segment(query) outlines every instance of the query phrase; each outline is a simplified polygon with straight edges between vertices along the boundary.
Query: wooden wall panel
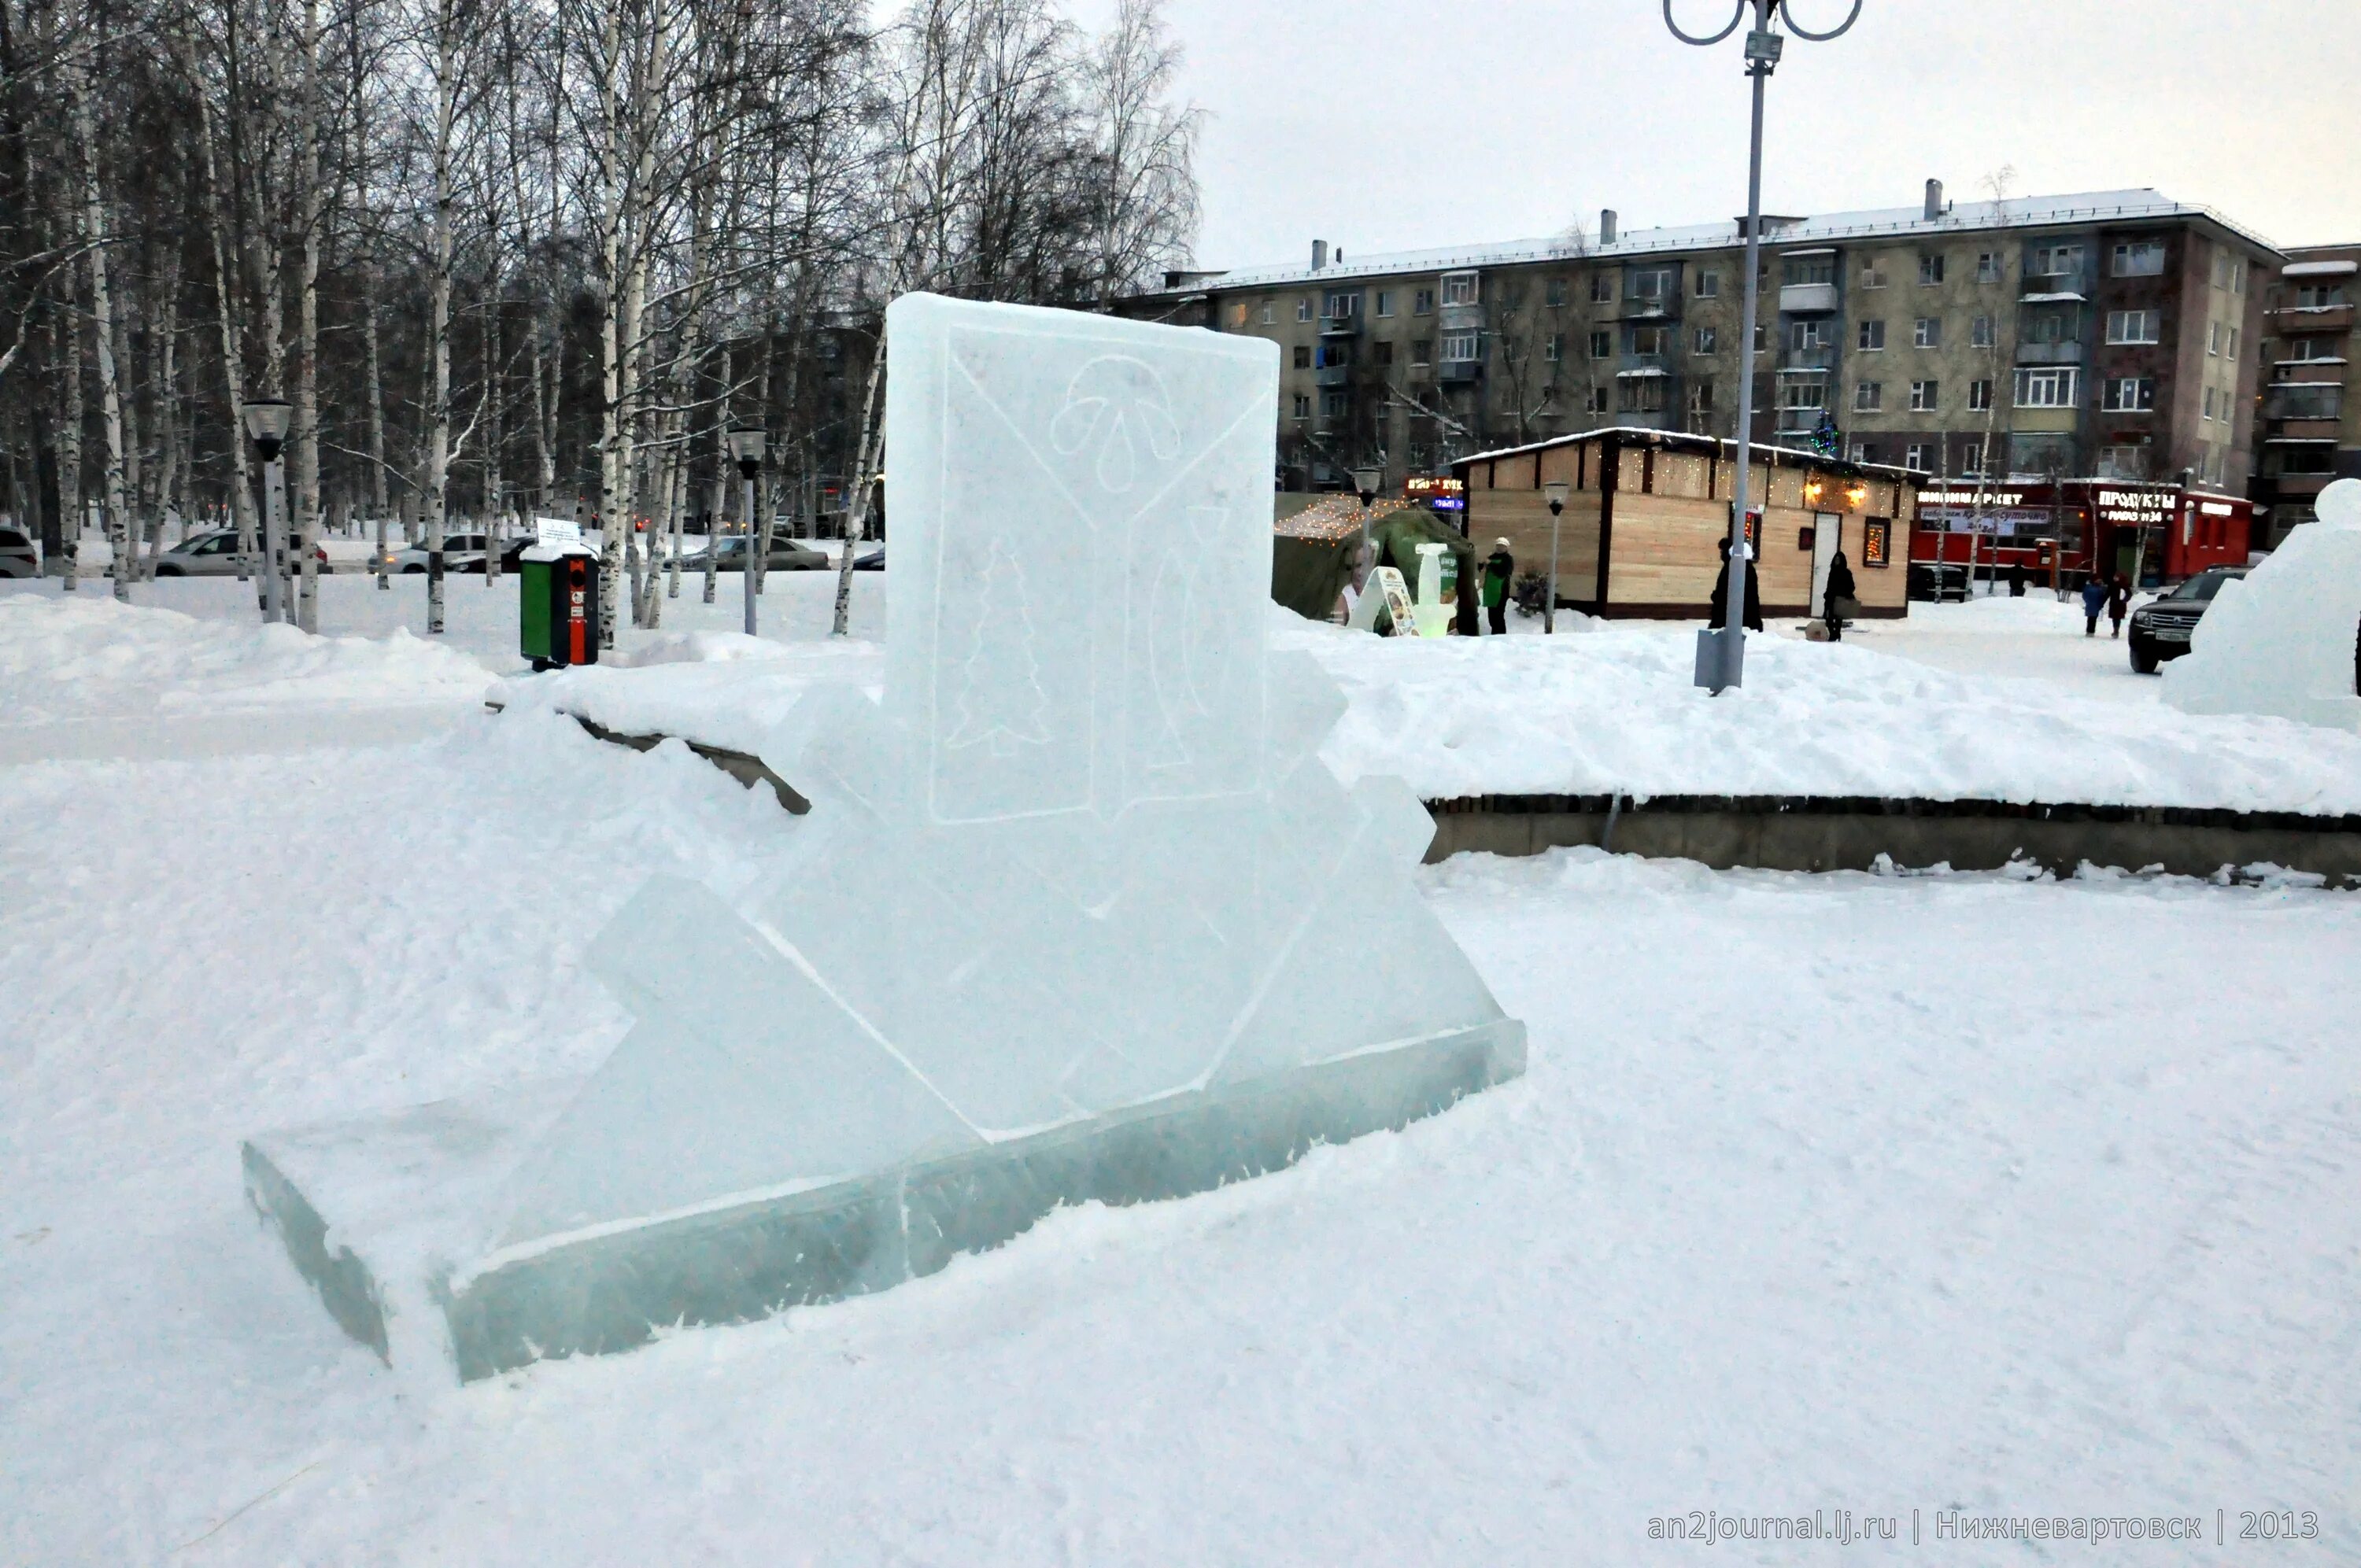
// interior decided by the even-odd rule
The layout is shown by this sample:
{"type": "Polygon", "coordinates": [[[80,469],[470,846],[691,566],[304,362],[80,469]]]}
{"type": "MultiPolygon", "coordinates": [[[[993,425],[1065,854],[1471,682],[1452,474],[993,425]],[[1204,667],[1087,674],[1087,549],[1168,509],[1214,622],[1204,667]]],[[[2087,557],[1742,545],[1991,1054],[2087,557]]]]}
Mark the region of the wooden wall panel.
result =
{"type": "MultiPolygon", "coordinates": [[[[1495,538],[1507,536],[1520,573],[1529,569],[1546,572],[1550,554],[1551,517],[1542,492],[1497,489],[1470,495],[1468,538],[1473,542],[1478,563],[1491,553],[1495,538]]],[[[1600,512],[1598,496],[1578,494],[1569,499],[1559,527],[1558,565],[1561,598],[1587,602],[1595,592],[1600,512]]]]}

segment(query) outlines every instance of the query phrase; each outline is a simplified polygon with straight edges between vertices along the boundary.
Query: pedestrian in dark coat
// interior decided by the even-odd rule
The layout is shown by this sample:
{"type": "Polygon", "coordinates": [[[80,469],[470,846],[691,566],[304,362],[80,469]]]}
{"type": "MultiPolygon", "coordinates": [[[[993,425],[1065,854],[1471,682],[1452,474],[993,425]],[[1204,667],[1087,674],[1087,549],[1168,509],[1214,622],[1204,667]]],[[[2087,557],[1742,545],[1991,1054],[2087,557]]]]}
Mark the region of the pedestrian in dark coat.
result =
{"type": "Polygon", "coordinates": [[[2020,598],[2025,596],[2026,585],[2026,568],[2022,561],[2013,562],[2009,569],[2009,590],[2011,598],[2020,598]]]}
{"type": "Polygon", "coordinates": [[[1481,595],[1491,635],[1506,634],[1506,609],[1514,571],[1514,561],[1506,537],[1496,539],[1496,548],[1484,563],[1481,587],[1481,595]]]}
{"type": "Polygon", "coordinates": [[[2108,602],[2108,611],[2111,622],[2111,637],[2120,639],[2123,623],[2127,612],[2131,590],[2128,578],[2119,573],[2114,578],[2108,602]]]}
{"type": "MultiPolygon", "coordinates": [[[[1709,626],[1715,630],[1727,626],[1730,543],[1726,537],[1718,542],[1722,564],[1711,594],[1709,626]]],[[[1764,630],[1757,570],[1750,555],[1745,564],[1745,583],[1742,623],[1747,630],[1760,631],[1764,630]]]]}
{"type": "Polygon", "coordinates": [[[1840,641],[1843,622],[1839,601],[1851,601],[1857,595],[1855,579],[1843,551],[1839,550],[1832,556],[1827,579],[1822,607],[1829,641],[1840,641]]]}
{"type": "Polygon", "coordinates": [[[2087,576],[2081,589],[2081,599],[2086,618],[2086,636],[2094,636],[2098,619],[2106,607],[2110,597],[2109,586],[2102,576],[2094,571],[2087,576]]]}

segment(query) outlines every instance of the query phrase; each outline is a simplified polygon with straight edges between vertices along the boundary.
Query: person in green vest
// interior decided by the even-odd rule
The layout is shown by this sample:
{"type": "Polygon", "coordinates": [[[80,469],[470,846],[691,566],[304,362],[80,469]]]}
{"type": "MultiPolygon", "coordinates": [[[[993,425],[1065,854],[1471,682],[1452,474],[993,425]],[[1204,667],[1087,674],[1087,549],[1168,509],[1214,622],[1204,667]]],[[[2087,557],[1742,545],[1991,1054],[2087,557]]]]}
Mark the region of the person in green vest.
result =
{"type": "Polygon", "coordinates": [[[1482,602],[1487,613],[1490,635],[1506,634],[1506,605],[1514,571],[1514,561],[1506,537],[1495,540],[1495,549],[1484,563],[1481,593],[1482,602]]]}

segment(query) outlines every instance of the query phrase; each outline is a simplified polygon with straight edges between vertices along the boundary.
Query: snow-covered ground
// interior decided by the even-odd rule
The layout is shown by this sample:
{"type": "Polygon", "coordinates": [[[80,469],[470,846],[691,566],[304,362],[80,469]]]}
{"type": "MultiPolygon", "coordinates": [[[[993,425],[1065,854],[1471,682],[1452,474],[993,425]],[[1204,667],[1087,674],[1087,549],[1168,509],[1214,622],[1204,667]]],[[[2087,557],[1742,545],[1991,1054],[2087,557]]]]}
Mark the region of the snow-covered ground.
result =
{"type": "Polygon", "coordinates": [[[2125,641],[2110,636],[2110,622],[2102,616],[2095,636],[2086,636],[2079,595],[2060,603],[2046,587],[2032,587],[2021,599],[2002,595],[1939,604],[1913,603],[1906,619],[1854,623],[1845,630],[1846,642],[1964,675],[2037,678],[2067,687],[2080,697],[2136,704],[2157,704],[2162,684],[2158,678],[2132,671],[2125,641]]]}
{"type": "MultiPolygon", "coordinates": [[[[1937,1510],[2149,1517],[2277,1508],[2316,1515],[2322,1540],[2271,1548],[2274,1563],[2361,1558],[2361,1204],[2354,1019],[2361,1016],[2361,899],[2292,886],[1721,873],[1580,851],[1513,863],[1469,857],[1424,873],[1427,895],[1532,1038],[1530,1076],[1430,1122],[1317,1154],[1295,1171],[1162,1206],[1065,1212],[1005,1248],[887,1295],[472,1386],[420,1387],[343,1337],[242,1202],[236,1146],[250,1131],[480,1090],[598,1059],[626,1018],[578,966],[582,946],[646,873],[672,870],[741,889],[802,827],[675,746],[637,755],[531,712],[466,718],[433,741],[298,756],[27,764],[0,771],[0,1560],[15,1563],[1630,1563],[1652,1560],[1651,1517],[1849,1509],[1936,1524],[1937,1510]]],[[[2151,1562],[2153,1548],[1957,1555],[1960,1562],[2151,1562]]],[[[1816,1545],[1745,1551],[1733,1561],[1870,1562],[1816,1545]]]]}
{"type": "MultiPolygon", "coordinates": [[[[1427,895],[1532,1042],[1528,1077],[1408,1130],[1317,1153],[1297,1170],[1173,1204],[1064,1212],[1005,1248],[886,1295],[458,1388],[392,1374],[338,1332],[243,1202],[236,1148],[248,1133],[467,1093],[596,1064],[627,1018],[580,964],[585,945],[647,874],[673,871],[732,895],[769,874],[805,827],[674,744],[642,754],[599,743],[530,700],[493,718],[477,699],[513,668],[508,594],[455,582],[449,642],[386,638],[407,596],[331,579],[323,643],[247,627],[234,582],[141,586],[194,618],[0,590],[0,691],[23,747],[0,774],[0,1562],[1632,1563],[1659,1555],[1652,1517],[1848,1509],[1937,1530],[1938,1513],[2203,1517],[2275,1508],[2314,1516],[2319,1540],[2185,1558],[2326,1563],[2361,1561],[2360,898],[2290,884],[2236,889],[2169,879],[1736,874],[1574,850],[1521,862],[1467,856],[1422,873],[1427,895]],[[233,719],[264,739],[335,711],[365,745],[194,744],[233,719]],[[106,761],[50,744],[99,722],[161,738],[106,761]],[[437,695],[425,731],[381,722],[437,695]]],[[[1490,746],[1702,747],[1679,628],[1424,646],[1288,630],[1354,689],[1352,756],[1471,757],[1490,746]]],[[[1743,704],[1765,749],[1831,747],[1880,702],[1897,730],[1971,684],[1859,648],[1766,643],[1743,704]]],[[[648,685],[796,669],[862,678],[874,645],[745,644],[726,599],[625,640],[646,665],[598,677],[648,685]]],[[[2026,683],[1992,725],[2048,724],[2062,753],[2150,714],[2026,683]]],[[[1953,1552],[1960,1562],[2154,1562],[2146,1543],[2071,1552],[1953,1552]]],[[[824,585],[781,576],[765,610],[824,625],[824,585]]],[[[1741,1549],[1738,1562],[1872,1561],[1817,1545],[1741,1549]]],[[[874,636],[881,581],[869,576],[855,625],[874,636]]]]}

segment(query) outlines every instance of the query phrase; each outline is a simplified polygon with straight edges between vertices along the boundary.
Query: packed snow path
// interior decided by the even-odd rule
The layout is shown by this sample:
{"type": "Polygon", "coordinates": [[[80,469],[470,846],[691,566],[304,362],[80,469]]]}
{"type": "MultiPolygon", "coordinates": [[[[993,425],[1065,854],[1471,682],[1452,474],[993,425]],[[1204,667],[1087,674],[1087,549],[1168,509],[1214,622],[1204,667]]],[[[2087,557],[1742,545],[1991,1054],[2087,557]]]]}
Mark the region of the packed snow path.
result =
{"type": "MultiPolygon", "coordinates": [[[[675,746],[633,754],[545,714],[460,719],[434,742],[299,755],[0,768],[0,1561],[23,1562],[1631,1563],[1653,1560],[1648,1519],[1690,1510],[2032,1513],[2203,1515],[2254,1508],[2315,1513],[2323,1538],[2270,1548],[2274,1563],[2361,1559],[2352,1486],[2361,1451],[2361,899],[2297,887],[1728,873],[1572,851],[1517,863],[1467,859],[1425,873],[1433,903],[1532,1040],[1530,1077],[1408,1130],[1317,1153],[1296,1170],[1175,1204],[1063,1212],[1007,1247],[886,1295],[466,1388],[407,1383],[341,1335],[241,1200],[236,1140],[254,1130],[467,1091],[597,1060],[627,1019],[577,964],[581,946],[651,871],[742,888],[802,826],[675,746]]],[[[1850,1561],[1819,1545],[1731,1560],[1850,1561]]],[[[2148,1561],[2123,1547],[2068,1561],[2148,1561]]]]}

